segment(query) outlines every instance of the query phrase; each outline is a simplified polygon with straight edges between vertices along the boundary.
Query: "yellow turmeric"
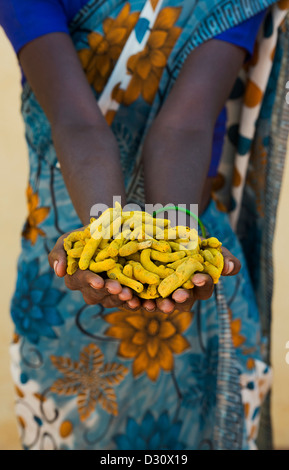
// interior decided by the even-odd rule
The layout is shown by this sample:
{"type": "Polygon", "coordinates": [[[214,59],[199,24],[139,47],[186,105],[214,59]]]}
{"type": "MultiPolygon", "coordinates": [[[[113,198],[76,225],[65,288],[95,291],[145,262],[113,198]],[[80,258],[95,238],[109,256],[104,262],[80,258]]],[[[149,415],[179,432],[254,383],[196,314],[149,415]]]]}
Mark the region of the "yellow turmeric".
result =
{"type": "Polygon", "coordinates": [[[151,260],[151,249],[146,249],[141,251],[140,260],[140,261],[142,265],[146,270],[156,274],[162,279],[163,279],[168,276],[174,272],[173,269],[167,268],[164,266],[158,266],[154,263],[151,260]]]}
{"type": "Polygon", "coordinates": [[[110,240],[106,238],[101,238],[100,245],[99,243],[99,248],[102,250],[107,247],[108,243],[109,245],[110,240]]]}
{"type": "Polygon", "coordinates": [[[201,247],[202,249],[208,247],[213,248],[217,248],[215,249],[221,250],[222,243],[216,238],[215,237],[211,237],[207,239],[201,241],[201,247]]]}
{"type": "Polygon", "coordinates": [[[212,248],[208,248],[210,249],[203,250],[201,251],[203,256],[205,260],[209,262],[222,271],[224,266],[224,259],[222,254],[218,249],[212,248]]]}
{"type": "Polygon", "coordinates": [[[130,278],[126,276],[122,273],[123,268],[120,264],[116,264],[116,266],[110,270],[107,271],[107,274],[110,279],[114,279],[118,280],[121,284],[126,286],[129,287],[134,290],[138,293],[142,292],[144,288],[143,284],[130,278]]]}
{"type": "Polygon", "coordinates": [[[151,242],[150,240],[143,242],[139,242],[135,240],[131,241],[130,241],[124,245],[119,249],[119,255],[123,257],[126,257],[135,253],[139,251],[147,248],[151,246],[151,242]]]}
{"type": "Polygon", "coordinates": [[[184,259],[183,258],[178,260],[177,260],[172,263],[170,263],[166,265],[168,269],[169,268],[170,268],[174,270],[183,263],[184,259]]]}
{"type": "Polygon", "coordinates": [[[182,286],[182,288],[190,290],[188,289],[190,289],[194,288],[194,284],[193,283],[190,279],[186,281],[182,286]]]}
{"type": "Polygon", "coordinates": [[[64,249],[67,251],[71,249],[74,242],[81,240],[84,240],[84,232],[82,231],[74,231],[76,232],[71,232],[64,240],[64,249]]]}
{"type": "Polygon", "coordinates": [[[160,285],[158,286],[158,290],[160,294],[163,298],[167,297],[175,290],[180,287],[196,272],[203,272],[203,265],[198,261],[192,258],[186,258],[181,265],[177,267],[176,271],[161,281],[160,285]]]}
{"type": "Polygon", "coordinates": [[[203,265],[204,267],[203,272],[210,275],[212,278],[215,285],[218,281],[221,273],[220,270],[209,262],[207,261],[205,261],[203,265]]]}
{"type": "Polygon", "coordinates": [[[120,248],[122,247],[125,242],[125,239],[121,238],[116,238],[109,244],[108,251],[107,251],[110,256],[113,257],[118,255],[119,253],[120,248]]]}
{"type": "Polygon", "coordinates": [[[78,261],[74,258],[73,258],[68,255],[67,258],[67,274],[72,275],[77,271],[78,267],[78,261]]]}
{"type": "Polygon", "coordinates": [[[133,266],[130,264],[125,264],[123,267],[123,274],[128,277],[132,279],[134,278],[133,271],[133,266]]]}
{"type": "Polygon", "coordinates": [[[116,279],[123,285],[130,287],[143,299],[155,299],[161,297],[167,297],[180,287],[187,289],[195,288],[191,278],[195,272],[201,272],[211,275],[215,284],[219,280],[224,264],[224,259],[222,253],[222,244],[217,238],[213,237],[203,240],[199,237],[197,231],[184,226],[171,227],[169,220],[153,218],[150,214],[142,212],[123,212],[120,205],[116,204],[115,209],[108,209],[97,219],[91,219],[90,224],[83,229],[72,232],[64,239],[64,248],[67,254],[67,273],[71,275],[75,273],[78,268],[82,270],[88,269],[96,273],[105,273],[111,279],[116,279]]]}
{"type": "Polygon", "coordinates": [[[77,246],[77,248],[74,244],[74,247],[67,251],[67,255],[73,258],[80,258],[84,248],[84,245],[80,246],[77,246]]]}
{"type": "Polygon", "coordinates": [[[160,297],[160,295],[157,290],[157,286],[155,285],[150,285],[140,293],[138,295],[140,298],[145,299],[155,299],[160,297]]]}
{"type": "Polygon", "coordinates": [[[90,261],[89,268],[92,272],[97,273],[105,272],[115,267],[116,266],[116,262],[114,259],[110,258],[109,258],[99,262],[96,262],[92,260],[90,261]]]}
{"type": "Polygon", "coordinates": [[[171,252],[172,250],[170,243],[164,240],[158,240],[152,239],[151,246],[151,248],[157,251],[163,252],[164,253],[171,252]]]}
{"type": "Polygon", "coordinates": [[[176,251],[174,252],[180,251],[184,251],[182,250],[186,249],[186,245],[183,245],[174,241],[175,242],[171,241],[170,241],[168,242],[171,248],[171,250],[176,251]]]}
{"type": "Polygon", "coordinates": [[[129,260],[130,262],[130,260],[138,262],[140,262],[140,252],[135,252],[137,253],[134,253],[125,257],[124,259],[129,260]]]}
{"type": "Polygon", "coordinates": [[[129,261],[129,263],[133,268],[133,274],[136,280],[140,281],[144,284],[158,284],[160,281],[160,277],[155,273],[149,271],[144,268],[141,263],[136,262],[132,261],[129,261]]]}
{"type": "Polygon", "coordinates": [[[169,253],[163,253],[152,249],[150,255],[151,259],[159,261],[163,263],[171,263],[175,261],[179,260],[185,257],[186,255],[185,251],[181,251],[169,253]]]}
{"type": "Polygon", "coordinates": [[[96,238],[91,238],[85,245],[80,258],[79,263],[79,269],[84,270],[88,269],[90,262],[94,255],[97,248],[98,248],[99,242],[101,240],[94,239],[96,238]]]}
{"type": "Polygon", "coordinates": [[[95,257],[95,262],[103,261],[104,260],[111,257],[110,252],[109,254],[109,249],[110,245],[109,240],[108,242],[103,249],[101,249],[100,253],[99,251],[95,257]]]}

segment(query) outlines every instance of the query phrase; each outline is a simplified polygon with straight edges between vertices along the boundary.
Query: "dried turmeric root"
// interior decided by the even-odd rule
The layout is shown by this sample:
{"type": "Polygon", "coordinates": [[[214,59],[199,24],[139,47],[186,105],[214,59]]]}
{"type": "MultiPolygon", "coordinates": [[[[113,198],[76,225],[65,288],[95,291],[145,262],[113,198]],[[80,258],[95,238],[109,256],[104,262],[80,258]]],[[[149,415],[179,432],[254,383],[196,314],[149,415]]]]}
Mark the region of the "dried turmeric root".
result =
{"type": "Polygon", "coordinates": [[[109,278],[118,280],[120,284],[129,287],[142,299],[155,299],[161,297],[165,298],[172,294],[177,288],[193,289],[194,285],[191,279],[195,272],[201,272],[209,274],[212,278],[214,283],[218,282],[224,266],[224,259],[222,253],[222,244],[217,238],[213,237],[201,240],[196,230],[183,226],[171,227],[169,220],[153,218],[150,214],[143,212],[124,212],[118,203],[114,208],[107,209],[98,219],[91,219],[90,224],[82,230],[71,232],[64,240],[64,248],[67,254],[67,273],[73,275],[79,269],[84,270],[88,269],[93,272],[109,278]]]}
{"type": "Polygon", "coordinates": [[[141,263],[132,261],[129,261],[129,264],[132,266],[133,270],[132,275],[133,273],[134,278],[144,284],[148,284],[151,285],[155,284],[159,284],[160,280],[160,278],[158,274],[149,271],[145,269],[141,263]]]}
{"type": "Polygon", "coordinates": [[[144,242],[140,242],[133,240],[135,241],[130,241],[123,246],[119,249],[119,255],[123,257],[126,257],[135,253],[143,249],[148,248],[151,246],[151,241],[149,240],[144,242]]]}
{"type": "Polygon", "coordinates": [[[140,298],[148,300],[149,299],[153,299],[160,298],[160,294],[158,293],[157,286],[155,285],[150,285],[140,293],[138,295],[140,298]]]}
{"type": "Polygon", "coordinates": [[[90,262],[94,255],[96,250],[98,247],[100,240],[101,239],[90,238],[84,247],[80,257],[79,264],[79,269],[84,270],[88,269],[90,262]]]}
{"type": "Polygon", "coordinates": [[[68,255],[67,258],[67,274],[72,275],[77,271],[78,267],[78,263],[76,259],[68,255]]]}
{"type": "Polygon", "coordinates": [[[158,287],[158,291],[163,298],[167,297],[175,290],[180,287],[196,272],[202,272],[204,269],[202,264],[198,261],[192,258],[186,258],[181,265],[177,268],[175,272],[164,279],[163,279],[158,287]]]}
{"type": "Polygon", "coordinates": [[[216,248],[207,248],[209,249],[201,250],[201,251],[205,261],[204,264],[204,272],[210,275],[212,278],[215,284],[218,282],[222,272],[224,265],[224,259],[222,253],[216,248]]]}
{"type": "Polygon", "coordinates": [[[140,260],[142,265],[146,270],[156,274],[161,278],[163,279],[169,275],[173,273],[173,271],[171,268],[167,268],[164,266],[158,266],[151,261],[151,257],[150,257],[152,249],[146,249],[141,252],[140,260]]]}
{"type": "Polygon", "coordinates": [[[134,290],[138,293],[142,292],[144,288],[143,284],[128,277],[123,274],[123,268],[120,264],[116,264],[116,266],[110,270],[108,270],[107,274],[110,279],[114,279],[119,281],[120,283],[121,284],[126,286],[129,287],[134,290]]]}
{"type": "Polygon", "coordinates": [[[98,273],[105,272],[115,267],[116,265],[116,261],[114,260],[115,259],[109,258],[103,261],[97,262],[96,262],[92,260],[90,261],[89,268],[91,272],[98,273]]]}

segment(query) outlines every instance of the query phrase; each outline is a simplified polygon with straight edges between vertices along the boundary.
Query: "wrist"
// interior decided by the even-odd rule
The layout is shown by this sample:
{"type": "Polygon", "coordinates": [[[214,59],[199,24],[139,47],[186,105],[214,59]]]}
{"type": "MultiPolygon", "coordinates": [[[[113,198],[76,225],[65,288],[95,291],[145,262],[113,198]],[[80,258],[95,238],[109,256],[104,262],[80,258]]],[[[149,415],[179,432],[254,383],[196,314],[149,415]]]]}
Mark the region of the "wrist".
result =
{"type": "Polygon", "coordinates": [[[212,139],[212,133],[210,129],[180,129],[157,124],[148,135],[145,143],[143,156],[144,166],[146,197],[147,202],[153,204],[159,203],[163,205],[170,204],[185,204],[189,206],[192,204],[198,204],[200,209],[203,199],[203,191],[207,177],[211,157],[212,139]]]}
{"type": "Polygon", "coordinates": [[[77,159],[87,159],[91,158],[95,161],[96,157],[102,155],[110,160],[119,160],[119,151],[117,142],[111,130],[108,126],[85,124],[63,123],[65,124],[58,124],[52,127],[52,136],[56,149],[61,152],[70,154],[70,161],[72,155],[77,155],[77,159]]]}

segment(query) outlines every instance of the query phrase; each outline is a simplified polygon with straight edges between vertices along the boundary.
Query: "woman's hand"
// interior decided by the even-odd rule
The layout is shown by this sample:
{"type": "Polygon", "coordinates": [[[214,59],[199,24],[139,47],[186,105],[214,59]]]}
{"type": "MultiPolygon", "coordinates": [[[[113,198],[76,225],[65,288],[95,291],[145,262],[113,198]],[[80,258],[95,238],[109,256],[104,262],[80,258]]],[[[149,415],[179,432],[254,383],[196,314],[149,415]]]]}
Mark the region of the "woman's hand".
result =
{"type": "MultiPolygon", "coordinates": [[[[146,310],[151,311],[157,309],[167,314],[171,313],[176,309],[184,311],[190,310],[196,300],[204,300],[208,299],[212,296],[214,289],[214,284],[212,279],[208,274],[196,273],[191,279],[195,286],[193,289],[188,290],[180,288],[175,291],[169,298],[164,299],[148,300],[144,301],[142,305],[146,310]]],[[[222,273],[223,276],[230,276],[235,275],[241,270],[241,262],[234,256],[226,248],[222,247],[222,253],[224,257],[224,267],[222,273]]]]}
{"type": "Polygon", "coordinates": [[[126,287],[120,285],[118,281],[108,279],[104,279],[96,274],[88,270],[82,271],[79,269],[72,275],[66,274],[66,253],[63,246],[63,241],[68,235],[68,233],[59,238],[56,244],[48,256],[50,266],[54,269],[55,273],[58,277],[64,277],[67,288],[71,290],[79,290],[82,294],[85,302],[89,305],[101,304],[106,308],[120,307],[120,306],[133,310],[140,307],[141,303],[139,298],[133,294],[132,290],[126,287]]]}
{"type": "MultiPolygon", "coordinates": [[[[89,305],[100,304],[107,308],[121,307],[134,310],[142,307],[149,311],[153,311],[157,309],[167,314],[171,313],[176,309],[186,311],[190,310],[196,300],[206,300],[212,296],[214,288],[214,284],[212,279],[209,275],[200,273],[195,274],[191,279],[195,286],[193,289],[188,290],[180,288],[175,291],[169,298],[152,300],[142,300],[133,293],[132,289],[121,285],[117,280],[105,279],[89,270],[82,271],[79,269],[72,275],[66,274],[66,253],[63,246],[63,240],[68,236],[68,232],[60,237],[48,257],[49,263],[58,277],[64,277],[67,288],[71,290],[78,290],[82,293],[84,301],[89,305]]],[[[222,272],[222,276],[235,275],[241,270],[241,264],[239,260],[229,252],[226,248],[222,247],[222,251],[224,258],[224,267],[222,272]]]]}

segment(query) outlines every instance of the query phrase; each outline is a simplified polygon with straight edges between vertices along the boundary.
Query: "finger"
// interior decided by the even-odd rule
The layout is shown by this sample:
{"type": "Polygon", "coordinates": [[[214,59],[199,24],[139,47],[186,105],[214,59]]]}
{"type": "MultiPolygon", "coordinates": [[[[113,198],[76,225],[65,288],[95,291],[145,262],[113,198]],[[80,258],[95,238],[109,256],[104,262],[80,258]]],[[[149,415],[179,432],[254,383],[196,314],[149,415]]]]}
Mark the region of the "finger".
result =
{"type": "Polygon", "coordinates": [[[123,302],[119,300],[117,296],[101,296],[94,291],[90,288],[89,290],[85,288],[82,292],[83,298],[86,304],[91,305],[101,304],[106,308],[120,307],[123,303],[123,302]]]}
{"type": "Polygon", "coordinates": [[[106,308],[112,308],[119,307],[123,306],[124,302],[120,300],[118,295],[107,295],[100,303],[106,308]]]}
{"type": "Polygon", "coordinates": [[[105,287],[108,293],[111,294],[115,294],[113,295],[120,294],[122,291],[122,287],[118,281],[114,280],[107,279],[105,282],[105,287]]]}
{"type": "Polygon", "coordinates": [[[126,307],[127,305],[128,309],[136,310],[136,309],[140,308],[141,303],[139,298],[135,296],[132,299],[126,302],[126,307]]]}
{"type": "MultiPolygon", "coordinates": [[[[49,263],[52,269],[54,269],[55,274],[59,277],[64,277],[66,273],[67,264],[66,259],[67,261],[67,255],[64,249],[64,239],[72,232],[68,232],[63,235],[59,237],[54,247],[50,253],[49,252],[48,259],[49,263]]],[[[80,231],[84,230],[87,226],[86,226],[73,230],[76,231],[80,231]]]]}
{"type": "Polygon", "coordinates": [[[192,281],[195,285],[193,289],[192,289],[195,301],[196,300],[206,300],[212,296],[214,290],[214,286],[213,279],[208,275],[202,274],[201,276],[206,278],[200,282],[199,283],[195,282],[195,278],[197,275],[193,276],[192,281]]]}
{"type": "Polygon", "coordinates": [[[84,300],[87,305],[95,305],[101,303],[105,298],[105,296],[102,296],[91,288],[86,288],[81,291],[84,300]]]}
{"type": "Polygon", "coordinates": [[[190,293],[188,290],[179,288],[181,289],[177,289],[172,295],[172,299],[177,303],[182,303],[186,301],[190,298],[190,293]]]}
{"type": "Polygon", "coordinates": [[[99,290],[104,288],[104,282],[103,278],[93,273],[88,270],[82,271],[78,269],[73,275],[65,275],[65,283],[67,287],[71,290],[80,290],[89,286],[94,289],[99,290]]]}
{"type": "Polygon", "coordinates": [[[116,306],[120,306],[124,303],[118,298],[118,295],[114,295],[108,294],[107,293],[106,289],[95,289],[88,285],[87,285],[81,289],[81,292],[85,301],[88,305],[102,304],[103,306],[107,308],[111,308],[116,306]]]}
{"type": "Polygon", "coordinates": [[[211,281],[212,279],[209,275],[205,274],[197,273],[191,279],[194,285],[198,287],[202,287],[206,285],[207,281],[208,283],[210,278],[211,281]]]}
{"type": "Polygon", "coordinates": [[[154,311],[156,308],[156,303],[152,300],[144,300],[144,302],[142,304],[143,308],[150,312],[154,311]]]}
{"type": "Polygon", "coordinates": [[[224,267],[222,273],[222,275],[229,275],[231,276],[236,274],[240,271],[241,267],[241,263],[238,258],[235,257],[229,250],[224,247],[222,247],[222,252],[224,259],[224,267]]]}
{"type": "Polygon", "coordinates": [[[64,236],[60,237],[51,252],[49,253],[48,258],[49,263],[52,269],[54,269],[55,274],[59,277],[64,277],[66,273],[67,261],[66,263],[67,257],[66,253],[63,247],[63,239],[65,238],[65,234],[64,236]]]}
{"type": "Polygon", "coordinates": [[[184,290],[186,289],[181,289],[185,291],[189,294],[189,296],[185,301],[181,302],[175,303],[175,308],[180,311],[185,312],[185,311],[187,312],[191,311],[193,305],[195,301],[194,290],[195,289],[191,289],[188,291],[184,290]]]}
{"type": "Polygon", "coordinates": [[[175,307],[175,303],[171,300],[167,298],[163,299],[158,299],[156,300],[157,306],[157,308],[161,310],[164,313],[168,314],[173,312],[175,307]]]}
{"type": "Polygon", "coordinates": [[[120,300],[125,301],[131,300],[133,296],[132,290],[126,287],[124,287],[123,289],[122,287],[122,292],[119,293],[118,296],[120,300]]]}

